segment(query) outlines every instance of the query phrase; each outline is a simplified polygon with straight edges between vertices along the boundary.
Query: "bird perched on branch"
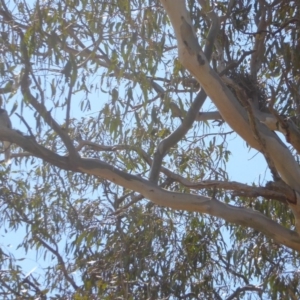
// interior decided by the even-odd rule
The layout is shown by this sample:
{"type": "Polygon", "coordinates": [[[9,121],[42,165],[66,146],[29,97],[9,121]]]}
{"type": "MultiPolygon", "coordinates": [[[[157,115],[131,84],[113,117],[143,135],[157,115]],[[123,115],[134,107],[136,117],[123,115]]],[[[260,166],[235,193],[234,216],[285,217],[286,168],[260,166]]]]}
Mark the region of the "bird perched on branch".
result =
{"type": "Polygon", "coordinates": [[[182,111],[175,102],[171,101],[170,104],[171,113],[173,118],[177,117],[181,119],[182,122],[183,118],[183,113],[182,111]]]}
{"type": "MultiPolygon", "coordinates": [[[[7,111],[1,108],[0,109],[0,126],[3,126],[11,129],[12,127],[12,125],[9,117],[7,111]]],[[[8,162],[10,159],[10,147],[11,143],[7,141],[2,141],[3,146],[4,150],[5,160],[3,161],[8,162]]]]}

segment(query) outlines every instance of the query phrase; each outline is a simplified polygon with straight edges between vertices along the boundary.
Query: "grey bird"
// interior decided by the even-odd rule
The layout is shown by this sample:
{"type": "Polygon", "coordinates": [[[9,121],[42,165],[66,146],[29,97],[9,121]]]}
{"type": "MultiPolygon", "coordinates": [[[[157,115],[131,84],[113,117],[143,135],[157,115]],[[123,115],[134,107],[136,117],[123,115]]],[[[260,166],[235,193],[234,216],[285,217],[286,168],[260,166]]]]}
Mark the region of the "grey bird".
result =
{"type": "MultiPolygon", "coordinates": [[[[9,117],[7,111],[1,108],[0,109],[0,126],[4,126],[11,129],[12,127],[12,125],[9,117]]],[[[7,141],[2,141],[3,145],[5,158],[5,162],[8,162],[10,159],[10,154],[11,150],[10,147],[11,143],[7,141]]]]}

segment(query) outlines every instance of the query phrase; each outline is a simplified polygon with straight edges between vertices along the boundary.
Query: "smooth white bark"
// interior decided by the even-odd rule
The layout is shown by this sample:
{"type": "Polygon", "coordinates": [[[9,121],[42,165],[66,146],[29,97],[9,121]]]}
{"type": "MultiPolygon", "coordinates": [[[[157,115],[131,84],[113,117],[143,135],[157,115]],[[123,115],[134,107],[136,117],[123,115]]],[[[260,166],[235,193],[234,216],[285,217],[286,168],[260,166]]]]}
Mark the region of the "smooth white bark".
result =
{"type": "Polygon", "coordinates": [[[261,232],[274,239],[275,242],[285,245],[300,252],[300,236],[294,231],[287,229],[258,212],[251,209],[231,206],[209,197],[172,192],[163,189],[146,180],[122,171],[104,162],[97,159],[88,159],[79,157],[75,165],[68,156],[60,156],[46,148],[37,144],[32,137],[26,137],[13,130],[0,126],[0,140],[6,140],[18,145],[35,156],[40,158],[44,161],[63,169],[75,172],[80,172],[106,179],[116,184],[139,193],[154,203],[171,208],[189,211],[194,211],[207,214],[221,218],[231,223],[253,228],[261,232]]]}
{"type": "MultiPolygon", "coordinates": [[[[170,19],[176,35],[178,46],[179,57],[182,63],[198,81],[207,94],[217,107],[222,117],[234,131],[238,133],[250,146],[262,152],[262,146],[256,139],[249,124],[247,113],[232,93],[210,66],[206,59],[204,54],[197,42],[197,38],[193,30],[191,21],[184,0],[161,0],[161,1],[170,19]]],[[[300,173],[300,169],[293,156],[285,145],[281,141],[275,133],[271,131],[261,122],[256,122],[257,129],[261,138],[264,142],[265,147],[264,151],[268,154],[281,177],[297,194],[300,194],[300,187],[299,183],[300,173]]],[[[297,230],[300,232],[300,211],[299,202],[295,205],[290,205],[293,211],[295,217],[297,230]]]]}

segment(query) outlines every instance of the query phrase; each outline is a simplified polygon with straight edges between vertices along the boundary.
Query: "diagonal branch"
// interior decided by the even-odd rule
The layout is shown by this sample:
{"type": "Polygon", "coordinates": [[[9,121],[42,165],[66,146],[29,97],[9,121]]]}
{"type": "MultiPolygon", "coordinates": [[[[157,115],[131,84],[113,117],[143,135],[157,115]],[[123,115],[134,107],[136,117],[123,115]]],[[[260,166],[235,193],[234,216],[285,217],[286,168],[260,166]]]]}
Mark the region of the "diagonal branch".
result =
{"type": "MultiPolygon", "coordinates": [[[[175,145],[182,139],[192,126],[198,115],[200,110],[203,105],[205,101],[207,96],[204,89],[200,89],[202,90],[198,93],[181,124],[176,130],[167,137],[160,142],[155,152],[153,162],[151,168],[149,177],[150,181],[157,183],[160,170],[163,159],[171,147],[175,145]]],[[[212,23],[208,35],[205,47],[204,53],[208,61],[210,61],[212,54],[213,50],[214,42],[218,34],[220,25],[218,16],[211,11],[209,15],[212,21],[212,23]]],[[[196,42],[200,48],[198,41],[196,42]]]]}
{"type": "Polygon", "coordinates": [[[66,131],[62,130],[58,123],[52,118],[51,114],[42,103],[41,103],[31,94],[30,89],[30,81],[29,76],[32,72],[30,58],[22,29],[18,26],[14,26],[14,20],[12,16],[9,12],[4,2],[5,1],[1,1],[2,6],[6,9],[5,15],[2,10],[3,17],[6,22],[11,25],[18,34],[20,38],[20,47],[23,61],[25,69],[23,76],[21,80],[21,90],[25,100],[29,102],[46,122],[58,135],[61,139],[65,145],[71,158],[75,163],[79,155],[75,148],[66,131]]]}
{"type": "Polygon", "coordinates": [[[15,131],[2,127],[0,133],[0,140],[3,139],[18,145],[27,151],[49,163],[62,169],[96,176],[110,181],[131,190],[136,191],[155,204],[175,209],[189,211],[198,212],[221,218],[228,222],[252,228],[272,238],[276,243],[283,244],[295,250],[300,251],[300,236],[294,231],[287,229],[259,212],[251,209],[229,205],[208,197],[190,194],[172,192],[161,188],[147,180],[124,172],[98,159],[91,159],[79,158],[76,165],[70,164],[69,158],[60,156],[44,147],[37,144],[33,139],[24,137],[15,131]]]}
{"type": "Polygon", "coordinates": [[[234,293],[230,295],[230,296],[225,299],[227,300],[231,300],[238,299],[240,294],[241,293],[247,291],[255,291],[259,293],[263,292],[263,289],[261,287],[253,285],[248,285],[246,286],[237,288],[234,292],[234,293]]]}
{"type": "MultiPolygon", "coordinates": [[[[294,191],[288,186],[282,182],[270,182],[264,187],[257,187],[233,181],[204,180],[197,182],[189,180],[174,172],[164,167],[161,167],[161,172],[174,181],[179,183],[186,187],[197,190],[209,188],[217,188],[232,191],[232,195],[235,196],[254,197],[256,198],[260,196],[269,199],[276,200],[283,203],[287,203],[287,201],[294,204],[296,200],[294,191]]],[[[108,146],[95,143],[88,141],[81,140],[76,148],[79,152],[83,147],[87,146],[96,151],[110,151],[127,150],[137,152],[148,165],[152,166],[152,160],[148,154],[142,149],[136,146],[127,145],[121,144],[108,146]]]]}
{"type": "MultiPolygon", "coordinates": [[[[198,40],[193,31],[192,24],[184,2],[180,0],[160,0],[169,15],[177,39],[179,52],[179,57],[184,66],[192,73],[199,82],[207,94],[217,107],[223,118],[233,130],[239,134],[250,146],[260,151],[262,150],[261,145],[253,135],[251,127],[249,123],[247,114],[245,110],[233,94],[211,67],[206,59],[203,50],[194,42],[198,40]]],[[[297,230],[300,232],[300,188],[299,184],[300,172],[300,168],[290,151],[274,132],[270,131],[264,124],[257,122],[257,128],[261,137],[265,142],[265,148],[282,180],[294,190],[298,200],[295,205],[289,203],[295,217],[296,225],[297,230]]]]}
{"type": "Polygon", "coordinates": [[[30,87],[30,82],[29,75],[31,72],[31,66],[29,57],[26,45],[24,41],[24,36],[22,32],[23,31],[19,31],[20,39],[21,37],[22,50],[25,68],[25,72],[21,81],[21,90],[24,97],[35,109],[43,118],[46,122],[58,135],[61,139],[65,145],[69,153],[71,159],[75,162],[79,156],[79,155],[74,146],[66,131],[64,131],[56,121],[52,117],[50,111],[47,111],[46,107],[41,103],[31,94],[30,87]]]}

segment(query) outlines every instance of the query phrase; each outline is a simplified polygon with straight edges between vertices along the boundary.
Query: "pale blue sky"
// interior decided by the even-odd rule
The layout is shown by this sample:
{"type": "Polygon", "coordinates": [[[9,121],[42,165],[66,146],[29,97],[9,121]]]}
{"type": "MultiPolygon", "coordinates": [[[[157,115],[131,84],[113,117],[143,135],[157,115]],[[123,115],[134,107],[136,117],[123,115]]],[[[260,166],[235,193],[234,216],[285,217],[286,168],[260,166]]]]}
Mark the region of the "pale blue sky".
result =
{"type": "MultiPolygon", "coordinates": [[[[249,150],[243,140],[235,134],[233,134],[227,139],[229,150],[233,153],[227,166],[227,170],[230,180],[250,184],[253,182],[257,183],[262,183],[270,179],[270,174],[267,168],[265,161],[262,155],[255,150],[249,150]]],[[[17,233],[13,233],[9,232],[5,234],[2,227],[0,230],[0,242],[5,251],[14,253],[15,257],[19,259],[25,257],[27,258],[21,262],[25,273],[33,272],[36,274],[42,274],[43,272],[42,267],[45,267],[49,265],[56,264],[56,260],[52,261],[49,258],[44,262],[43,253],[37,254],[35,250],[29,250],[26,256],[22,249],[16,249],[17,246],[26,234],[24,228],[19,228],[17,233]]],[[[24,126],[16,116],[12,116],[13,126],[16,129],[26,132],[24,126]]],[[[35,121],[32,117],[32,111],[30,111],[30,117],[26,119],[26,111],[29,109],[25,109],[25,117],[27,122],[35,129],[35,121]]],[[[74,106],[72,107],[71,118],[76,117],[80,114],[78,109],[74,106]]],[[[62,120],[65,116],[57,111],[53,112],[53,117],[62,120]]],[[[13,102],[12,101],[7,105],[8,112],[12,108],[13,102]]],[[[20,113],[20,106],[17,112],[20,113]]],[[[103,95],[103,97],[108,97],[108,95],[103,95]]],[[[100,98],[98,94],[96,98],[100,98]]]]}

